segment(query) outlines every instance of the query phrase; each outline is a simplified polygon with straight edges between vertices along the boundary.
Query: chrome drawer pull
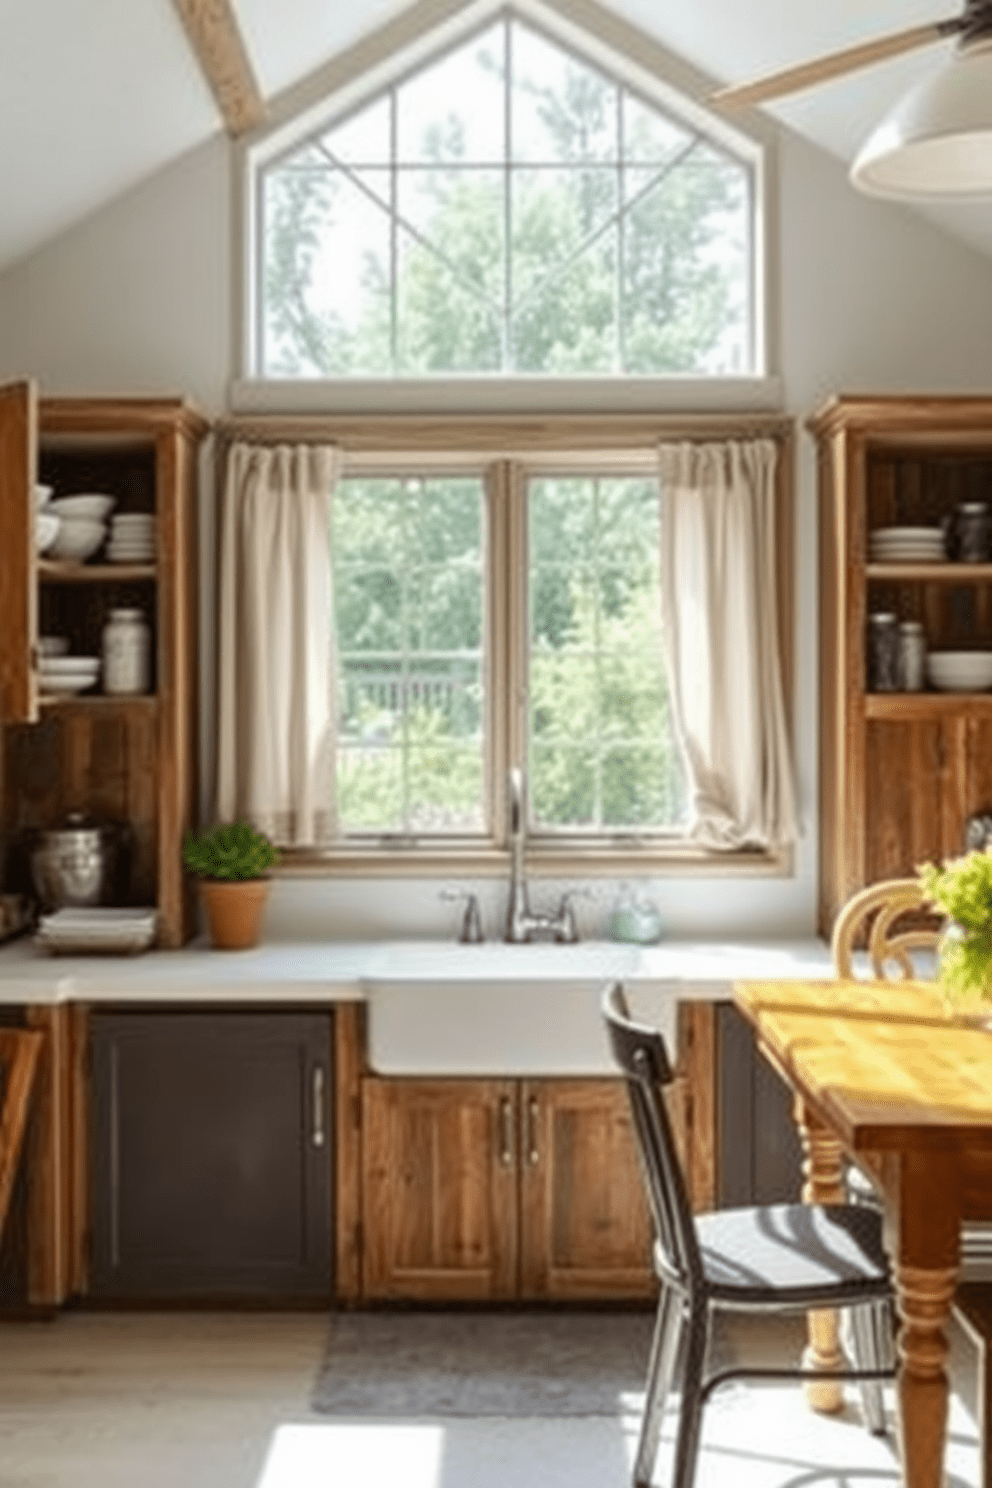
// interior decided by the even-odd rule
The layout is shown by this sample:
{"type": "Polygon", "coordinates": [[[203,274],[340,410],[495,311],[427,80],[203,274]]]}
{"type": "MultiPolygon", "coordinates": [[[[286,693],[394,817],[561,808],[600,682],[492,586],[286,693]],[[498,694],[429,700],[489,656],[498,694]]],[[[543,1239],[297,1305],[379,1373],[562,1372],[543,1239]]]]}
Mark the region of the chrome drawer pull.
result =
{"type": "Polygon", "coordinates": [[[513,1103],[509,1098],[503,1097],[500,1102],[500,1111],[502,1138],[502,1145],[500,1153],[500,1161],[506,1166],[512,1165],[514,1156],[515,1136],[513,1110],[513,1103]]]}
{"type": "Polygon", "coordinates": [[[325,1073],[323,1067],[318,1066],[313,1069],[312,1082],[312,1145],[317,1148],[322,1148],[325,1144],[326,1137],[325,1126],[325,1073]]]}
{"type": "Polygon", "coordinates": [[[528,1160],[531,1166],[537,1165],[539,1161],[538,1132],[539,1122],[539,1107],[537,1098],[531,1098],[528,1103],[528,1160]]]}

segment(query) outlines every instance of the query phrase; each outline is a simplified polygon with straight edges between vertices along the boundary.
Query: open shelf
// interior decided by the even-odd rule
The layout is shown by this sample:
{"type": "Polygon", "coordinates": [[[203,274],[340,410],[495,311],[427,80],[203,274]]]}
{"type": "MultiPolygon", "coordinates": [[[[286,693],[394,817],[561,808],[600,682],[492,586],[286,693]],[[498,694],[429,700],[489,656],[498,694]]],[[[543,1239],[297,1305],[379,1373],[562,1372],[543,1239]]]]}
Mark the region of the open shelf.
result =
{"type": "Polygon", "coordinates": [[[938,714],[976,713],[992,714],[992,692],[923,692],[911,693],[865,693],[864,706],[866,719],[892,721],[926,719],[938,714]]]}
{"type": "Polygon", "coordinates": [[[94,564],[65,562],[47,559],[38,559],[38,578],[44,582],[69,583],[117,582],[139,580],[155,580],[157,567],[153,564],[94,564]]]}
{"type": "Polygon", "coordinates": [[[157,695],[151,693],[145,694],[85,694],[69,695],[39,693],[39,706],[43,709],[65,709],[88,710],[113,709],[119,712],[126,709],[131,710],[154,711],[158,705],[157,695]]]}
{"type": "Polygon", "coordinates": [[[870,563],[866,565],[865,572],[868,580],[938,582],[951,584],[992,583],[992,564],[973,564],[948,561],[937,563],[922,564],[908,563],[870,563]]]}

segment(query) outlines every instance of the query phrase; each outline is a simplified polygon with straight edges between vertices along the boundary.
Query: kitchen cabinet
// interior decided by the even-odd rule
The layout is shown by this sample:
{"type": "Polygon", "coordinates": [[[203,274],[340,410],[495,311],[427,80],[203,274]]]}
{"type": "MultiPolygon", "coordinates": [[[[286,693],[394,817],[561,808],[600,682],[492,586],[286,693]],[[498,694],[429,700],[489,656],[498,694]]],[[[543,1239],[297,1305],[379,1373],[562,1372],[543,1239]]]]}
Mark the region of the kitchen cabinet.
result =
{"type": "Polygon", "coordinates": [[[881,610],[922,623],[930,650],[992,650],[992,563],[872,561],[870,533],[888,525],[936,527],[963,502],[988,501],[992,483],[992,398],[836,397],[809,420],[818,445],[820,544],[820,932],[828,936],[839,908],[858,888],[884,878],[914,875],[920,862],[961,853],[968,816],[992,808],[992,692],[871,692],[866,657],[868,615],[881,610]]]}
{"type": "Polygon", "coordinates": [[[94,1298],[139,1300],[199,1298],[331,1298],[333,1288],[331,1183],[333,1167],[331,1016],[327,1013],[257,1012],[103,1012],[91,1012],[90,1203],[89,1295],[94,1298]]]}
{"type": "Polygon", "coordinates": [[[181,835],[195,817],[197,793],[197,450],[209,426],[181,399],[39,399],[31,382],[0,389],[0,625],[5,640],[0,658],[0,720],[3,724],[0,829],[8,846],[4,889],[30,890],[29,848],[32,835],[76,811],[122,826],[127,845],[124,874],[114,893],[118,902],[159,908],[159,945],[176,947],[189,938],[194,926],[194,907],[181,863],[181,835]],[[110,563],[97,556],[84,563],[55,562],[38,556],[34,542],[33,489],[36,479],[54,486],[56,496],[101,491],[115,498],[115,512],[144,513],[155,517],[156,556],[148,563],[110,563]],[[99,691],[71,696],[43,696],[38,688],[38,634],[64,635],[72,655],[100,655],[102,629],[113,608],[141,609],[151,629],[151,691],[138,696],[108,696],[99,691]]]}
{"type": "Polygon", "coordinates": [[[716,1007],[717,1066],[719,1071],[717,1103],[718,1137],[717,1201],[722,1208],[798,1202],[801,1196],[803,1152],[793,1114],[793,1098],[787,1085],[758,1050],[751,1027],[732,1004],[724,1003],[716,1007]]]}
{"type": "Polygon", "coordinates": [[[390,1079],[367,1077],[362,1082],[363,1171],[362,1292],[364,1300],[408,1299],[446,1301],[563,1300],[648,1297],[654,1293],[649,1222],[637,1167],[625,1093],[619,1080],[568,1080],[390,1079]]]}

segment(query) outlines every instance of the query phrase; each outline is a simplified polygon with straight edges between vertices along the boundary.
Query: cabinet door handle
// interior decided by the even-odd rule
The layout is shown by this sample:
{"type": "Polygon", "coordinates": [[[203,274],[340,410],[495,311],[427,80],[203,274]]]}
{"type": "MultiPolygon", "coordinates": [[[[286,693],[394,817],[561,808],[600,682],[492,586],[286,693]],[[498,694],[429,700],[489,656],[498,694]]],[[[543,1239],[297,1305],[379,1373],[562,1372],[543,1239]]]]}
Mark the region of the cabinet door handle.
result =
{"type": "Polygon", "coordinates": [[[500,1160],[503,1165],[509,1166],[513,1164],[515,1141],[515,1129],[513,1103],[509,1097],[503,1097],[500,1102],[501,1147],[500,1154],[500,1160]]]}
{"type": "Polygon", "coordinates": [[[326,1137],[325,1122],[325,1073],[322,1066],[316,1066],[313,1071],[312,1078],[312,1130],[311,1139],[313,1147],[322,1148],[325,1144],[326,1137]]]}
{"type": "Polygon", "coordinates": [[[531,1097],[528,1102],[528,1130],[527,1141],[528,1161],[531,1166],[536,1166],[539,1161],[538,1133],[539,1127],[539,1106],[537,1098],[531,1097]]]}

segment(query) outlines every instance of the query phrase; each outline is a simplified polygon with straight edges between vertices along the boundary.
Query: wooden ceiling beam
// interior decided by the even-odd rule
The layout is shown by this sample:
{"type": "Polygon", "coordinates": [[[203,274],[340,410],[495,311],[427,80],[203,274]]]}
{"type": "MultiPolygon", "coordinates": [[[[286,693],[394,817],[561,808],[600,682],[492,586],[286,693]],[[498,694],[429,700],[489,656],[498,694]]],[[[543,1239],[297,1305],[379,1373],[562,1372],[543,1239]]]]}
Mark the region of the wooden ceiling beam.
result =
{"type": "Polygon", "coordinates": [[[240,136],[265,122],[266,108],[244,42],[231,0],[173,0],[191,45],[213,94],[228,132],[233,136],[240,136]]]}

